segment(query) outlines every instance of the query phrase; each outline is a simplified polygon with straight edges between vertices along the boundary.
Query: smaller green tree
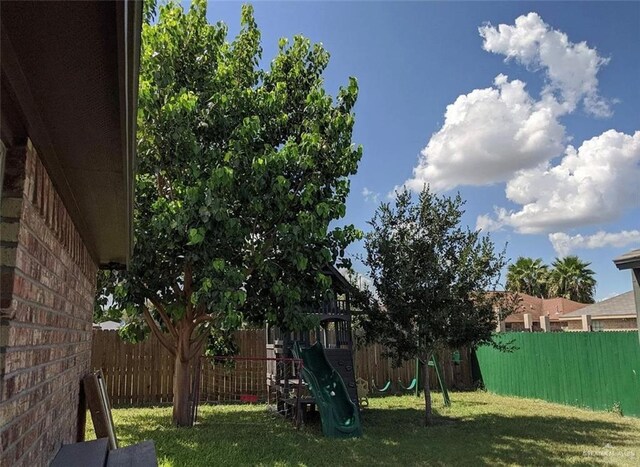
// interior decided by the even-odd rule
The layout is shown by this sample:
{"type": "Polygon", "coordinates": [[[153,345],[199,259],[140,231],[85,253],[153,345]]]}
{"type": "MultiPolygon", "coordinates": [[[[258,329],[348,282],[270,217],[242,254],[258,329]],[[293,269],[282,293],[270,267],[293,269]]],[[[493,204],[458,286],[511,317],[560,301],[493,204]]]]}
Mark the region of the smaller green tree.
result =
{"type": "Polygon", "coordinates": [[[394,207],[382,203],[369,223],[371,230],[365,237],[366,255],[362,262],[369,268],[374,290],[361,292],[357,307],[361,312],[358,321],[365,332],[365,339],[383,344],[397,364],[406,360],[417,358],[421,361],[424,386],[425,408],[424,424],[431,425],[432,415],[430,388],[427,363],[440,349],[489,344],[500,347],[491,340],[499,318],[503,319],[511,308],[506,302],[511,294],[489,293],[497,286],[501,268],[505,265],[504,252],[496,253],[490,237],[481,237],[478,231],[471,231],[460,226],[463,202],[459,195],[454,198],[436,196],[426,187],[414,204],[411,194],[406,190],[397,194],[394,207]]]}
{"type": "Polygon", "coordinates": [[[563,258],[556,258],[552,264],[552,269],[549,275],[549,285],[550,295],[556,297],[561,297],[583,303],[594,303],[594,298],[596,285],[595,272],[589,268],[591,263],[583,261],[578,257],[574,255],[570,255],[563,258]]]}
{"type": "Polygon", "coordinates": [[[517,258],[516,262],[509,265],[507,271],[506,290],[513,292],[519,292],[542,298],[547,298],[549,270],[548,266],[544,264],[541,258],[534,259],[529,257],[521,257],[517,258]]]}

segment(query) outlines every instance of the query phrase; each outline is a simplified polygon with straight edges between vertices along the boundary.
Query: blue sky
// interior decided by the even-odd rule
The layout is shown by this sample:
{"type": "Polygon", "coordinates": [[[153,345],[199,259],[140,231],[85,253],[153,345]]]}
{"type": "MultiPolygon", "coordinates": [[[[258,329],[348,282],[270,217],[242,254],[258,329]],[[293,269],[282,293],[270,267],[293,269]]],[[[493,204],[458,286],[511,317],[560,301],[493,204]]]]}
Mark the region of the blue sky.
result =
{"type": "MultiPolygon", "coordinates": [[[[255,16],[262,32],[265,67],[276,53],[278,38],[302,34],[324,45],[332,57],[325,75],[326,89],[332,94],[353,75],[358,79],[360,94],[356,109],[355,143],[363,145],[364,155],[357,175],[352,180],[346,220],[365,230],[378,202],[387,201],[389,192],[404,184],[416,188],[427,182],[441,193],[460,193],[467,201],[464,221],[471,227],[490,231],[499,248],[508,241],[507,255],[540,257],[550,263],[558,254],[573,253],[591,262],[598,278],[597,299],[602,299],[631,289],[630,277],[613,266],[612,258],[640,245],[640,61],[640,3],[594,2],[478,2],[462,3],[440,2],[255,2],[255,16]]],[[[210,2],[208,16],[211,22],[224,21],[234,36],[239,28],[240,2],[210,2]]],[[[361,253],[361,245],[352,245],[350,255],[361,253]]]]}

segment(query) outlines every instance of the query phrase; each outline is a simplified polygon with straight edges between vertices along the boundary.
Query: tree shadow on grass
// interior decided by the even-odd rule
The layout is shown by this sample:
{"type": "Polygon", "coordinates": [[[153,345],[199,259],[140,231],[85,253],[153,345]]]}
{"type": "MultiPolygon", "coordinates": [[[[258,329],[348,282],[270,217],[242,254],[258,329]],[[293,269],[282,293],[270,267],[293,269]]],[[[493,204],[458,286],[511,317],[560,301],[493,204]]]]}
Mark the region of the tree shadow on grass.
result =
{"type": "Polygon", "coordinates": [[[418,455],[419,451],[414,448],[422,442],[424,449],[433,448],[437,454],[423,452],[425,463],[488,465],[503,464],[556,465],[568,462],[589,465],[610,465],[614,463],[637,464],[640,460],[632,449],[640,445],[640,431],[630,431],[627,425],[612,421],[588,420],[558,415],[504,415],[492,413],[469,415],[462,418],[436,415],[434,426],[422,427],[423,411],[415,408],[399,409],[373,409],[365,416],[369,436],[386,439],[418,455]]]}
{"type": "Polygon", "coordinates": [[[177,429],[170,426],[170,416],[149,414],[142,419],[119,420],[117,429],[120,436],[134,443],[143,439],[154,439],[159,456],[170,460],[173,465],[342,465],[346,464],[369,465],[497,465],[503,464],[556,465],[569,463],[587,465],[635,464],[640,461],[632,448],[640,444],[640,433],[623,424],[612,421],[586,420],[562,416],[515,416],[496,414],[469,415],[464,418],[447,417],[447,422],[426,428],[421,426],[422,411],[414,408],[368,409],[363,413],[364,436],[359,439],[336,440],[323,437],[320,425],[313,422],[297,432],[292,423],[264,410],[232,409],[221,411],[207,409],[201,412],[200,422],[196,427],[177,429]]]}

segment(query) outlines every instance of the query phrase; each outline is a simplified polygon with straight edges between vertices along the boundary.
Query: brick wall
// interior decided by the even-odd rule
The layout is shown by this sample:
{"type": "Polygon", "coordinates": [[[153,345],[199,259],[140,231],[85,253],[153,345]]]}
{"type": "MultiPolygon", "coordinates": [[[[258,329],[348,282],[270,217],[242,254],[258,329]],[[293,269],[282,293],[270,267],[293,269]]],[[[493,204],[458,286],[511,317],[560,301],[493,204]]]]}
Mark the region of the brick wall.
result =
{"type": "MultiPolygon", "coordinates": [[[[524,331],[525,327],[524,322],[506,322],[505,325],[505,330],[508,331],[524,331]]],[[[535,331],[540,330],[540,323],[536,321],[532,323],[532,329],[535,331]]]]}
{"type": "MultiPolygon", "coordinates": [[[[636,319],[630,318],[621,318],[603,319],[599,320],[592,317],[592,328],[595,330],[634,330],[638,328],[636,319]]],[[[572,330],[582,330],[582,320],[567,320],[567,329],[572,330]]]]}
{"type": "Polygon", "coordinates": [[[90,368],[93,302],[97,269],[31,143],[7,149],[1,208],[2,223],[1,230],[2,265],[0,291],[0,435],[1,446],[0,465],[27,466],[47,465],[62,443],[75,442],[77,437],[80,379],[90,368]]]}
{"type": "Polygon", "coordinates": [[[628,330],[634,330],[638,328],[637,319],[631,318],[622,319],[624,318],[617,318],[619,319],[601,320],[605,329],[628,330]]]}
{"type": "MultiPolygon", "coordinates": [[[[505,331],[524,331],[524,322],[506,322],[505,325],[505,331]]],[[[564,324],[564,322],[556,321],[550,321],[550,331],[561,331],[564,324]]],[[[537,332],[542,330],[541,326],[539,321],[534,321],[532,324],[532,330],[537,332]]]]}

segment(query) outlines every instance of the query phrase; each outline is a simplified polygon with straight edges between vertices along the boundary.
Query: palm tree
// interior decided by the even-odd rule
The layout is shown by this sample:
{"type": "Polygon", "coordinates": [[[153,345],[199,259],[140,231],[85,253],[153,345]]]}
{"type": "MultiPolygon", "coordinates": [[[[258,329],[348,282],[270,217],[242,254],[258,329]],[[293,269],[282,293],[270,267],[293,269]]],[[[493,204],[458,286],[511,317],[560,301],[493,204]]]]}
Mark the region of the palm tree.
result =
{"type": "Polygon", "coordinates": [[[549,291],[552,296],[562,297],[584,303],[593,303],[595,291],[596,283],[594,271],[588,268],[591,263],[580,260],[577,256],[571,255],[563,258],[556,258],[552,265],[553,268],[549,275],[549,291]]]}
{"type": "Polygon", "coordinates": [[[545,298],[547,294],[547,290],[548,266],[542,262],[541,258],[534,259],[529,257],[519,257],[516,261],[508,266],[506,288],[508,291],[525,293],[534,296],[545,298]]]}

